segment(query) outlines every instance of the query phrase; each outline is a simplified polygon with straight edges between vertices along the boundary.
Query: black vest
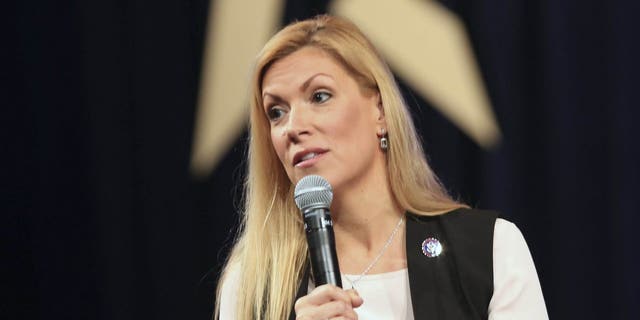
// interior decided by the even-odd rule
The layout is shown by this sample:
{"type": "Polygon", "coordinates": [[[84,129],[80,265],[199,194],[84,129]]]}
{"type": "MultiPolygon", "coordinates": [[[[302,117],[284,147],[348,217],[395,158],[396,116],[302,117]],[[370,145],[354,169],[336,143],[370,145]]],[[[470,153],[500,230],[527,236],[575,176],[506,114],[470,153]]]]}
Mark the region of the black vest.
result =
{"type": "MultiPolygon", "coordinates": [[[[412,304],[415,319],[441,320],[476,319],[487,319],[489,303],[493,293],[493,236],[495,221],[498,215],[496,212],[471,209],[458,209],[445,214],[436,216],[420,216],[407,212],[406,217],[406,252],[412,304]],[[422,253],[422,242],[427,238],[436,238],[444,249],[438,257],[429,258],[422,253]]],[[[307,294],[307,286],[310,274],[309,267],[306,267],[294,301],[307,294]]],[[[292,309],[289,319],[295,319],[295,313],[292,309]]]]}

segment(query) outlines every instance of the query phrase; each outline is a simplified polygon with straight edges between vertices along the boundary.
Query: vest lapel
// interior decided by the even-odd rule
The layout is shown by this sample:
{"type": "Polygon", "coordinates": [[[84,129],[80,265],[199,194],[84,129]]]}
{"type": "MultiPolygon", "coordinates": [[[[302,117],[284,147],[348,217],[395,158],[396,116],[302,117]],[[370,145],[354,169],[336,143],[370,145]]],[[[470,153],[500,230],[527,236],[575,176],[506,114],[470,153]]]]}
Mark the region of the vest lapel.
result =
{"type": "Polygon", "coordinates": [[[493,290],[492,250],[493,228],[497,214],[491,212],[464,210],[455,210],[444,215],[432,216],[418,216],[407,212],[406,239],[406,254],[412,303],[415,319],[445,320],[454,319],[487,319],[487,309],[493,290]],[[428,257],[422,253],[422,242],[429,237],[437,239],[442,245],[442,253],[436,257],[428,257]]]}
{"type": "MultiPolygon", "coordinates": [[[[439,235],[432,224],[421,223],[418,218],[411,214],[407,214],[406,233],[406,249],[407,265],[409,277],[410,291],[414,315],[415,319],[420,319],[429,314],[429,319],[437,320],[440,319],[434,312],[438,307],[437,302],[439,298],[437,287],[433,285],[438,277],[436,264],[440,257],[428,258],[422,253],[421,245],[424,239],[428,237],[433,237],[439,239],[439,235]]],[[[430,216],[424,218],[432,219],[430,216]]]]}

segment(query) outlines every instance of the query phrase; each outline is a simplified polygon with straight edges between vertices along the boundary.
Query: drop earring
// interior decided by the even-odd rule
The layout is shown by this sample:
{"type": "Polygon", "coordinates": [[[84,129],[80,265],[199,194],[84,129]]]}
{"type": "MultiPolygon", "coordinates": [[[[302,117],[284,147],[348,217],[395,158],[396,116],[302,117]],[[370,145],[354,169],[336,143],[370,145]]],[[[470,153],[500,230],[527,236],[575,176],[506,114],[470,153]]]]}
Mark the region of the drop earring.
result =
{"type": "Polygon", "coordinates": [[[388,150],[389,146],[389,142],[386,134],[386,130],[383,128],[382,130],[381,128],[380,146],[381,149],[386,152],[388,150]]]}

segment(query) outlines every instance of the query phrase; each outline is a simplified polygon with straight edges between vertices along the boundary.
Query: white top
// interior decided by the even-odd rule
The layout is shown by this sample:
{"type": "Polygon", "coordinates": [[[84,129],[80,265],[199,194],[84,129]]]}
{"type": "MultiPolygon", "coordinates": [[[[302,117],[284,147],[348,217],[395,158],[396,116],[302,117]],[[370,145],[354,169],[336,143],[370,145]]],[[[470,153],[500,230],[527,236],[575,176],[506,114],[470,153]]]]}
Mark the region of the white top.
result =
{"type": "MultiPolygon", "coordinates": [[[[527,245],[519,229],[512,223],[500,218],[495,222],[493,250],[494,291],[489,306],[489,320],[515,319],[524,320],[530,320],[548,319],[546,308],[535,267],[527,245]]],[[[406,268],[401,270],[385,273],[366,275],[357,282],[357,290],[365,303],[355,310],[360,319],[393,319],[414,320],[409,285],[408,272],[406,268]]],[[[235,319],[235,306],[237,299],[236,293],[238,288],[238,273],[232,271],[223,285],[220,304],[220,320],[226,320],[235,319]]],[[[357,275],[342,275],[342,281],[346,287],[350,287],[350,279],[356,279],[357,275]]]]}

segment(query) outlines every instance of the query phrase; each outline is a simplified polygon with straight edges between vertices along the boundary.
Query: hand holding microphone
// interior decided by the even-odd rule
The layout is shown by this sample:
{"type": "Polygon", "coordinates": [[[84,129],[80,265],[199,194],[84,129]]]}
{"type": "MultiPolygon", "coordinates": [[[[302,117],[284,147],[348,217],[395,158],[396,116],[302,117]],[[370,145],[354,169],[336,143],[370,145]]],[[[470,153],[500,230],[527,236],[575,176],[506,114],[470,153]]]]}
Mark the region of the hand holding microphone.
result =
{"type": "Polygon", "coordinates": [[[294,199],[304,218],[306,238],[308,243],[312,272],[316,287],[312,292],[296,301],[295,306],[295,312],[298,317],[312,319],[325,319],[342,316],[348,319],[357,319],[357,315],[353,309],[362,305],[363,301],[355,290],[342,290],[341,278],[335,245],[335,239],[331,217],[329,209],[333,198],[333,194],[331,186],[326,179],[317,175],[304,176],[297,184],[294,193],[294,199]]]}

